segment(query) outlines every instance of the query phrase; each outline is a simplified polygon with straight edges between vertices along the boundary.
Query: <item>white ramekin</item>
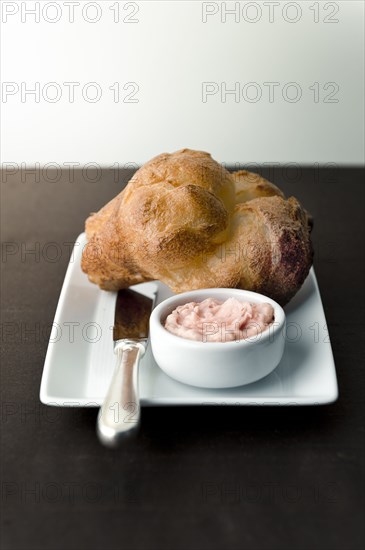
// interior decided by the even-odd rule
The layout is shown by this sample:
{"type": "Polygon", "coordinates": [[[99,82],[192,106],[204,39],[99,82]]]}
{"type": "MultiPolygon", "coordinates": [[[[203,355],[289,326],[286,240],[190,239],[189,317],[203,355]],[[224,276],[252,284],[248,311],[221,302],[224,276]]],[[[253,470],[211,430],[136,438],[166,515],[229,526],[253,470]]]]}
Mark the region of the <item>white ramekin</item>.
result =
{"type": "Polygon", "coordinates": [[[208,288],[182,293],[165,300],[153,310],[150,320],[150,336],[152,351],[157,363],[166,374],[182,383],[205,388],[222,388],[233,387],[251,383],[264,377],[273,371],[279,363],[283,354],[285,342],[285,314],[281,306],[271,299],[263,295],[244,290],[224,288],[208,288]],[[178,306],[192,301],[199,302],[209,297],[222,300],[233,297],[239,300],[254,303],[270,303],[274,309],[275,320],[270,328],[260,333],[254,339],[226,342],[212,342],[194,341],[172,334],[164,328],[163,324],[167,316],[178,306]]]}

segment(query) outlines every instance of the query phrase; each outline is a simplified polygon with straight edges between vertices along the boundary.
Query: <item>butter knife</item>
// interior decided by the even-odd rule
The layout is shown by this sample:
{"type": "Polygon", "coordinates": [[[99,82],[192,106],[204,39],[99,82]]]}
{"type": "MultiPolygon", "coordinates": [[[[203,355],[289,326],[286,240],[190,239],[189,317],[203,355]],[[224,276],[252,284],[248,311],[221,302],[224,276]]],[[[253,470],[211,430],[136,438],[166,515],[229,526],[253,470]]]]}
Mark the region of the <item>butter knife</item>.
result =
{"type": "Polygon", "coordinates": [[[115,310],[115,318],[113,330],[114,350],[116,357],[116,363],[112,379],[103,404],[100,409],[97,421],[97,432],[100,442],[109,447],[117,447],[120,442],[136,432],[140,422],[140,412],[138,386],[138,379],[139,361],[145,352],[148,340],[149,321],[157,291],[157,285],[153,285],[150,297],[131,289],[123,289],[118,291],[115,310]]]}

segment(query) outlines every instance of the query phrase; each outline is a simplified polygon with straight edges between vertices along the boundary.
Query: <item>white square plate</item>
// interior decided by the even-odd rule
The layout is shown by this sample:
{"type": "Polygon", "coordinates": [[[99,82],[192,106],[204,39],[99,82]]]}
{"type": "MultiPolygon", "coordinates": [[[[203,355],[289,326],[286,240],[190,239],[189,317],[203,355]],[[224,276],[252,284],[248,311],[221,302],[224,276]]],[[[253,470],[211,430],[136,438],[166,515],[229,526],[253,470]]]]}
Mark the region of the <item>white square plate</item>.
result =
{"type": "MultiPolygon", "coordinates": [[[[284,308],[287,316],[286,344],[283,358],[276,370],[260,381],[237,388],[217,390],[196,388],[175,381],[162,372],[155,362],[149,346],[140,366],[140,397],[142,405],[203,405],[216,404],[239,405],[315,405],[333,402],[339,397],[333,356],[320,295],[313,267],[302,288],[292,301],[284,308]]],[[[113,371],[115,358],[113,352],[112,331],[116,293],[103,291],[88,281],[80,266],[81,254],[86,242],[85,234],[81,234],[76,241],[65,278],[56,313],[45,362],[39,397],[44,404],[56,406],[101,406],[113,371]]],[[[167,286],[159,282],[157,304],[173,294],[167,286]]],[[[138,285],[139,292],[150,294],[152,282],[138,285]]]]}

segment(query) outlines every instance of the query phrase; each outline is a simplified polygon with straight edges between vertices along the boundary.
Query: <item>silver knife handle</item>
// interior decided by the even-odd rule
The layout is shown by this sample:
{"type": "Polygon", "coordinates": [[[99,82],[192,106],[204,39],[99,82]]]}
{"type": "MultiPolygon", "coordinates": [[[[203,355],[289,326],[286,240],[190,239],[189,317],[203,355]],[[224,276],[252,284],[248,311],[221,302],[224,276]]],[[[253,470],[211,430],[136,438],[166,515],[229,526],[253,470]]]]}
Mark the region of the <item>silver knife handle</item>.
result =
{"type": "Polygon", "coordinates": [[[97,430],[100,441],[105,445],[111,447],[116,447],[124,439],[134,434],[138,430],[140,419],[140,412],[138,388],[138,371],[139,361],[145,352],[145,348],[143,344],[132,341],[127,341],[116,345],[115,351],[117,359],[113,376],[106,396],[103,404],[99,412],[97,424],[97,430]]]}

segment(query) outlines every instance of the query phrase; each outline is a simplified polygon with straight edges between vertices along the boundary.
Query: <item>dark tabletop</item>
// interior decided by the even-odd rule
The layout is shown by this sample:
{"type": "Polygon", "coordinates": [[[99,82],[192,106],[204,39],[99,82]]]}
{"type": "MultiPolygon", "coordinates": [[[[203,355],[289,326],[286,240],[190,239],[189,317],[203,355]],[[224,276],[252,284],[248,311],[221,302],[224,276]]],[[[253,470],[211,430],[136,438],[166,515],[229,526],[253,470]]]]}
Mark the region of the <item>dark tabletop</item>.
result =
{"type": "Polygon", "coordinates": [[[70,252],[70,245],[83,229],[84,219],[118,193],[132,172],[96,171],[44,171],[2,174],[2,361],[1,380],[2,402],[2,548],[14,550],[178,549],[361,549],[364,544],[364,336],[364,172],[354,168],[313,169],[282,166],[270,171],[271,179],[287,193],[297,196],[314,217],[315,267],[330,332],[339,383],[339,400],[332,405],[316,407],[200,407],[143,408],[140,435],[116,452],[101,447],[95,436],[96,409],[55,409],[39,404],[39,388],[49,335],[70,252]]]}

